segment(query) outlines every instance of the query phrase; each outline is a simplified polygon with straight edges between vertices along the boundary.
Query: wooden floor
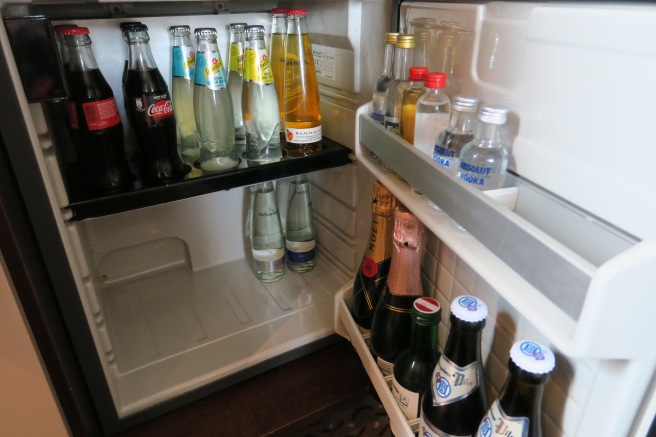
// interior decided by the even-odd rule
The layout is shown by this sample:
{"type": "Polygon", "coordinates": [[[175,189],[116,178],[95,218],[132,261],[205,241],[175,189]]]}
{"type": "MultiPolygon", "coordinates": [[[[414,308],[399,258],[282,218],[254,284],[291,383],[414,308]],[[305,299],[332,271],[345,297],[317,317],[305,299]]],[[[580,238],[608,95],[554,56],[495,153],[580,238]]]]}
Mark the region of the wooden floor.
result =
{"type": "Polygon", "coordinates": [[[167,437],[189,437],[220,436],[233,437],[288,436],[303,429],[332,411],[356,401],[369,393],[369,380],[356,353],[345,339],[337,343],[306,356],[266,372],[160,417],[119,434],[120,437],[142,437],[146,436],[167,437]]]}

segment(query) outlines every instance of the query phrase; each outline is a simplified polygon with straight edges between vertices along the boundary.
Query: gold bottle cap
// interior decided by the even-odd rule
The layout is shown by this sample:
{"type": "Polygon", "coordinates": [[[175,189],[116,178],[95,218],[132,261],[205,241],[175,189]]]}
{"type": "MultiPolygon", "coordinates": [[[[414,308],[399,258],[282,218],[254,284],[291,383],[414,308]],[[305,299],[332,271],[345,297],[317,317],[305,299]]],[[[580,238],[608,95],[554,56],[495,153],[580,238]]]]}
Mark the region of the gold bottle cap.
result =
{"type": "Polygon", "coordinates": [[[397,33],[387,32],[385,35],[385,40],[386,44],[396,44],[397,40],[397,37],[401,34],[397,33]]]}
{"type": "Polygon", "coordinates": [[[383,184],[376,180],[373,187],[372,204],[372,213],[377,215],[386,216],[391,216],[396,205],[396,198],[383,184]]]}
{"type": "Polygon", "coordinates": [[[398,48],[414,48],[415,46],[415,36],[413,35],[402,34],[397,37],[397,41],[396,46],[398,48]]]}
{"type": "Polygon", "coordinates": [[[437,42],[438,46],[443,47],[453,47],[457,44],[458,40],[458,36],[456,33],[448,32],[441,32],[438,37],[437,42]]]}
{"type": "Polygon", "coordinates": [[[415,32],[415,36],[416,42],[426,42],[430,41],[431,37],[431,33],[428,31],[423,30],[425,31],[421,31],[415,32]]]}
{"type": "Polygon", "coordinates": [[[393,238],[395,242],[395,245],[401,245],[404,247],[409,247],[416,248],[423,244],[424,236],[424,227],[421,221],[402,204],[399,203],[394,210],[394,221],[395,219],[393,238]]]}

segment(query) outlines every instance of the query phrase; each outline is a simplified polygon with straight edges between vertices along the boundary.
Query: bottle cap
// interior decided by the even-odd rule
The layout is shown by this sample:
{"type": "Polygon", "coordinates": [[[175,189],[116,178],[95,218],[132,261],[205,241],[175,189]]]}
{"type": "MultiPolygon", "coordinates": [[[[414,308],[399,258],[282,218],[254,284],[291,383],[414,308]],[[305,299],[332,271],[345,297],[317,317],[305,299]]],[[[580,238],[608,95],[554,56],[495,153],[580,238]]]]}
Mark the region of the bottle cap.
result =
{"type": "Polygon", "coordinates": [[[138,21],[129,21],[127,22],[121,22],[119,25],[119,26],[121,30],[125,30],[132,27],[142,25],[144,24],[138,21]]]}
{"type": "Polygon", "coordinates": [[[250,25],[252,26],[247,26],[244,28],[244,32],[248,34],[257,33],[264,33],[265,31],[264,26],[260,25],[250,25]]]}
{"type": "Polygon", "coordinates": [[[461,95],[456,95],[453,100],[452,109],[462,112],[474,112],[477,110],[478,102],[479,102],[477,98],[461,95]]]}
{"type": "Polygon", "coordinates": [[[463,321],[473,323],[479,322],[485,320],[488,314],[488,309],[486,304],[479,298],[469,295],[462,295],[455,298],[450,305],[451,313],[457,318],[463,321]]]}
{"type": "Polygon", "coordinates": [[[171,35],[175,35],[176,33],[191,32],[190,26],[186,25],[177,25],[175,26],[171,26],[169,29],[171,35]]]}
{"type": "Polygon", "coordinates": [[[307,10],[303,8],[298,8],[296,9],[290,9],[287,11],[287,15],[290,16],[302,16],[307,15],[307,10]]]}
{"type": "Polygon", "coordinates": [[[446,85],[446,74],[441,72],[429,72],[426,77],[426,88],[444,88],[446,85]]]}
{"type": "Polygon", "coordinates": [[[58,33],[61,34],[63,34],[64,30],[68,29],[69,28],[74,28],[78,27],[77,25],[73,24],[65,24],[61,25],[57,25],[53,27],[53,30],[58,33]]]}
{"type": "Polygon", "coordinates": [[[414,48],[415,46],[415,35],[399,34],[397,38],[396,46],[399,48],[414,48]]]}
{"type": "Polygon", "coordinates": [[[403,205],[398,203],[394,211],[394,223],[393,238],[397,244],[399,244],[405,247],[416,248],[423,243],[424,231],[423,225],[419,219],[403,205]]]}
{"type": "Polygon", "coordinates": [[[286,8],[273,8],[270,12],[274,15],[282,14],[286,15],[288,11],[288,9],[286,8]]]}
{"type": "Polygon", "coordinates": [[[422,31],[415,32],[415,36],[416,42],[426,42],[430,41],[431,37],[431,32],[429,31],[424,30],[422,31]]]}
{"type": "Polygon", "coordinates": [[[555,355],[549,348],[537,342],[522,340],[514,343],[510,351],[510,359],[521,369],[534,374],[545,374],[551,372],[555,366],[555,355]]]}
{"type": "Polygon", "coordinates": [[[229,30],[231,31],[236,30],[240,30],[245,28],[249,25],[246,23],[230,23],[229,26],[229,30]]]}
{"type": "Polygon", "coordinates": [[[412,315],[414,319],[422,319],[418,322],[426,322],[429,324],[438,324],[441,316],[441,307],[439,303],[436,299],[429,297],[419,297],[413,302],[412,315]]]}
{"type": "Polygon", "coordinates": [[[485,105],[480,108],[479,112],[478,119],[483,122],[500,125],[505,124],[507,120],[508,109],[504,107],[495,105],[485,105]]]}
{"type": "Polygon", "coordinates": [[[396,44],[397,40],[397,39],[400,34],[398,33],[387,32],[385,35],[385,40],[386,44],[396,44]]]}
{"type": "Polygon", "coordinates": [[[69,36],[70,35],[89,35],[89,29],[86,27],[71,27],[63,30],[63,35],[69,36]]]}
{"type": "Polygon", "coordinates": [[[393,211],[396,206],[396,198],[383,184],[378,181],[376,181],[373,186],[372,203],[372,213],[378,215],[390,217],[393,213],[393,211]]]}
{"type": "Polygon", "coordinates": [[[410,67],[409,70],[409,74],[408,79],[411,81],[424,81],[426,80],[426,76],[428,72],[428,68],[426,67],[410,67]]]}
{"type": "Polygon", "coordinates": [[[441,47],[453,47],[457,44],[458,36],[456,33],[450,32],[441,32],[437,39],[437,45],[441,47]]]}
{"type": "Polygon", "coordinates": [[[197,36],[204,36],[217,35],[217,32],[215,28],[196,28],[193,33],[197,36]]]}
{"type": "Polygon", "coordinates": [[[148,31],[148,26],[142,23],[133,23],[135,24],[125,26],[125,30],[128,32],[139,32],[148,31]]]}

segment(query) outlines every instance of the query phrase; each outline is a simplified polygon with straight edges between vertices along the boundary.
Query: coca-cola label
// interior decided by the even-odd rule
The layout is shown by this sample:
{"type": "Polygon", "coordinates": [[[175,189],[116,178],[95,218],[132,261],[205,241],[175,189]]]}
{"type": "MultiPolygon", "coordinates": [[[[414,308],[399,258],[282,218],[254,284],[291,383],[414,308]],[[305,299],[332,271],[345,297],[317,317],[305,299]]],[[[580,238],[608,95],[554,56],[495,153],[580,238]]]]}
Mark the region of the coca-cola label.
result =
{"type": "Polygon", "coordinates": [[[112,96],[111,98],[92,102],[82,103],[82,107],[89,131],[93,131],[105,129],[118,125],[121,121],[115,100],[112,96]]]}
{"type": "Polygon", "coordinates": [[[146,119],[155,121],[173,116],[174,114],[172,104],[168,93],[160,94],[151,95],[145,94],[142,96],[134,99],[134,109],[139,113],[145,113],[146,119]]]}
{"type": "Polygon", "coordinates": [[[219,50],[209,52],[197,52],[196,59],[195,77],[194,81],[196,85],[207,87],[213,90],[218,90],[226,88],[227,83],[225,75],[225,71],[219,50]]]}

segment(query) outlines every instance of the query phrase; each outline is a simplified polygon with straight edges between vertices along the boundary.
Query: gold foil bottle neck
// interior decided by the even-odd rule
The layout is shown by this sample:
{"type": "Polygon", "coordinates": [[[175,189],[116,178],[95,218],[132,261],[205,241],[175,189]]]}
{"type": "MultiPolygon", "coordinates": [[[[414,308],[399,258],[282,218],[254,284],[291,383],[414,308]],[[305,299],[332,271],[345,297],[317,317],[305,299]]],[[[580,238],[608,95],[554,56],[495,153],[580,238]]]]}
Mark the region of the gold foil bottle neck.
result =
{"type": "Polygon", "coordinates": [[[373,187],[372,202],[372,213],[381,216],[391,216],[396,206],[396,198],[383,184],[376,180],[373,187]]]}
{"type": "Polygon", "coordinates": [[[403,205],[399,203],[394,212],[394,233],[393,237],[395,245],[406,247],[417,248],[423,243],[424,231],[423,223],[403,205]]]}
{"type": "Polygon", "coordinates": [[[385,34],[385,40],[386,44],[396,44],[398,36],[401,34],[397,33],[395,33],[389,32],[385,34]]]}
{"type": "Polygon", "coordinates": [[[410,35],[402,34],[397,37],[397,42],[396,44],[397,48],[414,48],[415,46],[415,35],[410,35]]]}

